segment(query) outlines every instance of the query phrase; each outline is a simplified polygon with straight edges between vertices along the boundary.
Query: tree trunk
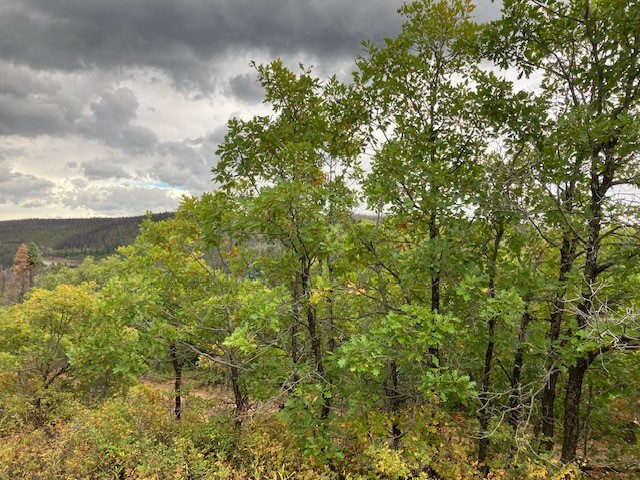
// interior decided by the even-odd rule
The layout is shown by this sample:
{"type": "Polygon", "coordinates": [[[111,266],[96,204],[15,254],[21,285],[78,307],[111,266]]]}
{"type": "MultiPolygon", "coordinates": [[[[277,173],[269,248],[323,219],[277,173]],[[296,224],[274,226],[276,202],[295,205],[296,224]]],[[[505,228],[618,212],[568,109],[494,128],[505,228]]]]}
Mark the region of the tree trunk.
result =
{"type": "MultiPolygon", "coordinates": [[[[557,344],[559,340],[563,316],[564,318],[566,284],[570,270],[572,269],[576,254],[576,242],[572,232],[565,231],[560,252],[560,268],[558,277],[559,289],[555,297],[553,308],[550,318],[549,340],[550,344],[547,362],[547,377],[542,398],[542,410],[541,429],[543,438],[541,445],[544,451],[551,451],[554,445],[555,427],[555,410],[556,388],[559,372],[557,365],[559,358],[557,344]]],[[[572,208],[568,206],[566,211],[570,212],[572,208]]]]}
{"type": "Polygon", "coordinates": [[[174,412],[176,419],[180,419],[182,410],[181,394],[182,376],[183,361],[178,357],[176,345],[172,343],[170,346],[170,356],[174,372],[174,396],[175,394],[174,412]]]}
{"type": "Polygon", "coordinates": [[[485,361],[484,374],[482,378],[482,391],[480,397],[481,406],[478,414],[481,429],[479,443],[478,458],[478,462],[485,478],[489,473],[489,468],[486,462],[490,446],[490,440],[488,436],[488,428],[490,419],[489,406],[489,398],[488,393],[490,385],[490,374],[493,355],[494,345],[493,337],[495,328],[495,318],[489,319],[489,335],[490,337],[485,354],[485,361]]]}
{"type": "Polygon", "coordinates": [[[526,338],[528,326],[532,319],[528,307],[529,299],[526,299],[525,311],[521,319],[518,341],[518,345],[514,357],[514,364],[511,377],[511,391],[509,399],[509,414],[508,421],[515,432],[522,417],[521,390],[521,375],[524,359],[524,342],[526,338]]]}
{"type": "Polygon", "coordinates": [[[299,377],[297,371],[297,365],[299,361],[298,338],[298,328],[300,324],[300,306],[301,300],[299,275],[297,272],[294,277],[292,288],[292,320],[290,340],[291,359],[294,369],[292,381],[293,379],[293,387],[289,390],[292,390],[299,381],[299,377]]]}
{"type": "MultiPolygon", "coordinates": [[[[431,274],[431,311],[435,313],[439,313],[441,308],[440,305],[440,267],[438,264],[438,271],[431,274]]],[[[429,224],[429,234],[430,240],[435,240],[433,239],[439,238],[439,234],[435,212],[431,216],[429,224]]]]}
{"type": "Polygon", "coordinates": [[[329,352],[333,353],[338,345],[337,340],[337,336],[338,336],[336,327],[334,307],[334,291],[333,287],[334,283],[333,264],[330,257],[327,261],[327,269],[328,279],[331,286],[328,292],[327,299],[328,309],[328,315],[327,319],[328,323],[329,338],[327,342],[327,345],[329,352]]]}
{"type": "Polygon", "coordinates": [[[384,387],[385,394],[389,403],[389,408],[392,417],[391,422],[391,433],[392,449],[399,449],[402,433],[397,420],[397,414],[400,412],[402,404],[402,397],[399,389],[398,374],[398,368],[394,359],[389,362],[389,377],[390,385],[386,381],[384,387]]]}
{"type": "MultiPolygon", "coordinates": [[[[493,354],[495,345],[494,337],[497,318],[493,317],[488,320],[488,341],[485,353],[484,371],[482,378],[482,390],[480,396],[481,407],[479,411],[479,419],[481,430],[479,442],[478,459],[478,463],[485,477],[489,474],[489,469],[486,463],[490,446],[490,440],[488,436],[488,430],[490,418],[489,405],[490,376],[491,374],[493,354]]],[[[491,298],[495,298],[496,292],[495,282],[497,271],[497,260],[501,242],[504,232],[504,221],[499,217],[496,227],[496,233],[493,244],[493,248],[489,257],[489,294],[491,298]]]]}
{"type": "Polygon", "coordinates": [[[548,377],[544,388],[542,400],[542,412],[541,425],[542,439],[541,446],[544,451],[549,451],[553,450],[555,429],[555,409],[556,387],[559,371],[556,365],[553,363],[549,365],[548,377]]]}
{"type": "MultiPolygon", "coordinates": [[[[441,280],[440,275],[441,271],[441,267],[438,263],[438,271],[431,274],[431,311],[434,313],[440,313],[441,309],[441,301],[440,297],[441,289],[441,280]]],[[[431,241],[439,237],[439,233],[435,210],[431,215],[429,222],[429,237],[431,241]]],[[[431,356],[441,361],[439,348],[435,347],[429,347],[428,352],[431,356]]],[[[434,361],[432,366],[436,366],[434,361]]]]}
{"type": "MultiPolygon", "coordinates": [[[[600,272],[598,258],[602,238],[600,234],[602,226],[602,204],[612,183],[613,177],[613,167],[610,158],[607,158],[607,164],[602,180],[600,177],[598,164],[600,159],[595,151],[591,161],[591,181],[590,188],[591,194],[589,226],[590,233],[586,248],[584,271],[585,283],[583,287],[582,300],[576,316],[579,331],[586,328],[589,321],[595,313],[594,308],[594,302],[597,289],[596,284],[597,278],[600,272]]],[[[584,377],[589,366],[599,352],[595,352],[578,358],[575,365],[570,366],[565,398],[565,409],[564,432],[561,461],[565,463],[570,463],[575,459],[580,433],[579,411],[584,377]]]]}
{"type": "Polygon", "coordinates": [[[565,409],[564,428],[564,432],[561,459],[564,464],[572,462],[575,458],[579,439],[580,427],[579,411],[581,399],[583,379],[589,365],[589,360],[586,358],[582,358],[577,361],[576,365],[570,366],[569,371],[564,404],[565,409]]]}
{"type": "Polygon", "coordinates": [[[236,428],[240,428],[242,424],[242,420],[247,410],[248,398],[240,386],[239,377],[239,370],[235,362],[235,358],[230,354],[229,359],[230,368],[229,366],[232,389],[234,394],[235,410],[234,421],[236,428]]]}
{"type": "MultiPolygon", "coordinates": [[[[388,376],[383,385],[384,392],[391,414],[391,434],[392,448],[399,449],[402,435],[402,431],[397,421],[397,413],[402,409],[403,397],[400,391],[398,369],[396,359],[391,359],[388,365],[388,376]]],[[[388,314],[390,310],[389,302],[387,292],[387,285],[384,276],[381,271],[379,265],[375,265],[374,269],[378,277],[379,283],[379,291],[384,312],[388,314]]]]}
{"type": "MultiPolygon", "coordinates": [[[[316,309],[311,304],[310,300],[311,296],[310,285],[310,279],[311,261],[307,258],[301,258],[301,292],[305,302],[307,317],[307,327],[309,332],[312,350],[317,374],[321,380],[325,381],[325,373],[323,361],[323,352],[320,334],[318,330],[317,313],[316,309]]],[[[323,404],[321,410],[320,419],[327,419],[330,411],[330,398],[323,395],[323,404]]]]}

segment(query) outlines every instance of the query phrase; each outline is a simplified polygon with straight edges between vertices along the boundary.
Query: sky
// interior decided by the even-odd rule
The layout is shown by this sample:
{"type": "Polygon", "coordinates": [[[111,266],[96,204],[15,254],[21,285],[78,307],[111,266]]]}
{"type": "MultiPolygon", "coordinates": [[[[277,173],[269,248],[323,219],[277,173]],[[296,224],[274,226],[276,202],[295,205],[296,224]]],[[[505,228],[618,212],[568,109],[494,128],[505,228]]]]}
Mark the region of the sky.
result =
{"type": "MultiPolygon", "coordinates": [[[[363,40],[381,41],[399,34],[402,19],[397,12],[401,0],[0,0],[0,220],[27,218],[57,218],[136,215],[174,210],[184,194],[197,196],[213,189],[210,170],[216,163],[215,149],[224,138],[227,121],[235,116],[246,119],[269,112],[250,62],[265,63],[280,57],[292,69],[302,62],[322,78],[334,74],[348,81],[363,40]]],[[[476,18],[480,21],[496,18],[500,7],[488,0],[477,0],[476,18]]]]}

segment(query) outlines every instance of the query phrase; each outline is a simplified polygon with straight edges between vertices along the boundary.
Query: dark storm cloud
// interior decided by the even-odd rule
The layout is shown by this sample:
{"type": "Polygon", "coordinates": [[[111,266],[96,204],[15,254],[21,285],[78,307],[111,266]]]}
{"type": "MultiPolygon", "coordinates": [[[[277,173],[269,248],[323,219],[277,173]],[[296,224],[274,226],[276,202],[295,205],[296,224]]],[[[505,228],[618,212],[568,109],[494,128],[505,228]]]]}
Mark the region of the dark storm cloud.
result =
{"type": "Polygon", "coordinates": [[[82,114],[82,102],[63,90],[60,84],[45,74],[0,62],[0,135],[20,135],[30,137],[41,135],[58,135],[66,133],[71,130],[76,119],[82,114]]]}
{"type": "Polygon", "coordinates": [[[92,101],[74,97],[74,92],[61,89],[55,82],[43,86],[35,80],[33,72],[18,72],[17,78],[0,80],[0,135],[16,135],[26,137],[34,137],[45,135],[62,137],[72,135],[78,135],[91,140],[97,140],[109,146],[118,148],[133,154],[147,153],[153,151],[159,141],[156,134],[150,130],[135,124],[139,103],[133,91],[127,88],[101,91],[92,101]],[[20,87],[24,85],[32,85],[41,86],[30,93],[20,87]],[[83,105],[89,101],[88,112],[83,112],[83,105]]]}
{"type": "Polygon", "coordinates": [[[25,68],[18,67],[14,65],[0,63],[0,95],[5,95],[20,98],[24,98],[39,94],[54,94],[60,90],[60,86],[55,82],[37,75],[25,68]]]}
{"type": "MultiPolygon", "coordinates": [[[[368,38],[377,41],[397,34],[403,20],[395,11],[403,3],[399,0],[366,0],[345,2],[341,0],[268,0],[187,0],[179,2],[172,0],[4,0],[0,5],[0,135],[20,135],[25,136],[79,134],[120,147],[128,145],[135,152],[148,150],[157,140],[152,132],[130,124],[139,103],[131,91],[103,92],[101,98],[90,106],[92,119],[80,118],[88,100],[52,78],[49,72],[101,72],[103,78],[132,67],[157,68],[167,73],[174,84],[197,98],[217,85],[223,87],[223,91],[249,104],[258,102],[263,96],[254,73],[240,74],[226,79],[226,62],[235,58],[246,64],[259,51],[271,57],[279,56],[315,58],[323,65],[321,70],[330,72],[335,62],[350,61],[361,51],[360,42],[368,38]]],[[[489,0],[477,0],[476,17],[482,20],[493,18],[500,7],[489,0]]]]}
{"type": "Polygon", "coordinates": [[[216,68],[216,61],[231,55],[243,55],[248,51],[263,51],[272,56],[287,56],[302,53],[326,61],[354,56],[360,49],[360,42],[368,37],[378,41],[399,31],[401,21],[396,11],[401,1],[375,0],[345,2],[341,0],[311,1],[272,0],[268,1],[244,0],[138,0],[5,0],[0,8],[0,56],[7,61],[28,65],[33,69],[75,71],[93,68],[104,69],[137,66],[157,67],[169,73],[178,85],[210,87],[211,74],[216,68]]]}

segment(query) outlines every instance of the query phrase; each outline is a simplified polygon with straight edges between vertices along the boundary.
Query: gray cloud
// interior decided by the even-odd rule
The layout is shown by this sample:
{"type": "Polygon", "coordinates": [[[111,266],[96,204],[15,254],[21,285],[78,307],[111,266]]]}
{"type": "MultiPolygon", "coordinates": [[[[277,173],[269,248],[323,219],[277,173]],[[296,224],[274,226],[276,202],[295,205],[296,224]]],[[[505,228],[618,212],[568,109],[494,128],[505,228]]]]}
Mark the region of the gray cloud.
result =
{"type": "Polygon", "coordinates": [[[17,98],[9,96],[0,96],[0,135],[19,135],[29,137],[35,137],[39,135],[58,135],[69,132],[71,124],[59,106],[46,100],[17,98]]]}
{"type": "Polygon", "coordinates": [[[128,88],[120,88],[114,91],[103,91],[99,98],[90,105],[91,115],[79,122],[78,132],[89,138],[100,140],[108,145],[113,146],[135,153],[142,153],[151,151],[157,144],[158,138],[152,131],[132,123],[136,118],[136,113],[139,103],[133,91],[128,88]]]}
{"type": "MultiPolygon", "coordinates": [[[[249,117],[264,95],[254,72],[247,73],[249,60],[265,61],[281,56],[288,65],[314,64],[319,75],[337,73],[346,80],[364,39],[380,42],[399,33],[403,19],[395,12],[403,0],[183,0],[1,0],[0,5],[0,136],[5,146],[0,148],[0,203],[28,206],[53,205],[63,196],[61,207],[92,210],[100,214],[116,215],[171,208],[178,204],[173,190],[136,185],[145,182],[158,182],[199,194],[212,188],[210,169],[216,162],[214,151],[223,138],[227,127],[221,124],[232,114],[249,117]],[[10,167],[8,160],[26,161],[23,174],[10,167]],[[119,185],[108,187],[103,184],[117,179],[119,185]],[[121,185],[123,178],[132,185],[121,185]]],[[[476,0],[478,20],[494,19],[499,7],[488,0],[476,0]]]]}
{"type": "Polygon", "coordinates": [[[214,152],[220,139],[218,131],[214,131],[204,137],[193,139],[188,139],[181,142],[166,142],[161,145],[158,150],[159,159],[149,171],[153,179],[172,185],[185,188],[194,194],[200,194],[211,188],[211,169],[214,165],[214,152]]]}
{"type": "Polygon", "coordinates": [[[502,0],[474,0],[476,7],[473,13],[474,18],[478,22],[487,22],[495,20],[500,17],[500,13],[502,6],[502,0]]]}
{"type": "MultiPolygon", "coordinates": [[[[35,137],[45,135],[61,137],[75,135],[98,141],[133,154],[148,153],[153,152],[158,142],[158,138],[154,132],[135,123],[139,103],[133,91],[128,88],[108,89],[101,92],[88,106],[88,112],[83,112],[83,99],[74,97],[70,94],[58,88],[50,87],[46,93],[34,93],[23,95],[23,91],[18,88],[19,82],[5,82],[15,94],[0,94],[0,135],[14,135],[26,137],[35,137]]],[[[25,75],[24,84],[29,85],[29,78],[34,79],[25,72],[20,72],[25,75]]]]}
{"type": "Polygon", "coordinates": [[[401,21],[395,11],[402,3],[398,0],[369,0],[365,2],[344,2],[340,0],[311,1],[193,0],[178,2],[171,0],[111,0],[107,2],[100,0],[6,0],[0,8],[0,56],[6,60],[25,64],[35,69],[54,69],[71,71],[139,66],[152,66],[168,72],[176,83],[190,88],[196,85],[207,88],[211,86],[211,74],[217,69],[216,62],[228,55],[243,54],[248,51],[263,51],[270,56],[288,56],[303,53],[328,61],[353,56],[360,48],[361,40],[372,37],[375,41],[399,32],[401,21]]]}
{"type": "Polygon", "coordinates": [[[54,93],[60,90],[60,85],[50,79],[44,78],[25,68],[14,65],[6,64],[0,64],[0,95],[9,95],[14,97],[23,98],[41,93],[50,94],[54,93]]]}
{"type": "Polygon", "coordinates": [[[227,131],[227,124],[218,127],[210,131],[202,138],[197,140],[200,142],[207,142],[212,145],[216,146],[224,141],[227,131]]]}
{"type": "Polygon", "coordinates": [[[54,183],[49,180],[31,175],[13,171],[12,167],[5,160],[0,160],[0,204],[14,203],[26,208],[44,205],[50,197],[54,183]]]}
{"type": "Polygon", "coordinates": [[[108,159],[96,159],[88,161],[82,163],[81,168],[87,178],[91,180],[114,179],[121,179],[130,178],[131,176],[121,165],[117,165],[112,161],[108,159]]]}
{"type": "Polygon", "coordinates": [[[80,133],[78,126],[100,116],[99,104],[97,110],[87,117],[88,103],[95,94],[91,91],[99,85],[92,84],[90,76],[82,81],[72,75],[62,80],[52,72],[36,71],[29,68],[12,65],[0,61],[0,135],[14,135],[26,137],[34,137],[45,135],[61,137],[80,133]],[[66,85],[64,80],[68,80],[70,84],[66,85]],[[83,87],[82,82],[89,84],[83,87]]]}
{"type": "Polygon", "coordinates": [[[72,185],[77,188],[84,188],[88,186],[89,185],[88,181],[84,178],[75,178],[71,180],[70,181],[71,185],[72,185]]]}
{"type": "Polygon", "coordinates": [[[252,72],[238,75],[230,78],[227,92],[242,101],[249,103],[259,103],[264,97],[264,89],[259,85],[256,74],[252,72]]]}
{"type": "Polygon", "coordinates": [[[106,91],[102,93],[98,100],[92,103],[90,107],[95,123],[102,124],[108,126],[126,123],[129,123],[136,118],[136,111],[139,105],[138,101],[133,91],[127,88],[121,88],[113,92],[106,91]]]}
{"type": "Polygon", "coordinates": [[[4,182],[11,178],[11,166],[6,159],[6,158],[3,153],[0,152],[0,182],[4,182]]]}
{"type": "Polygon", "coordinates": [[[180,200],[164,189],[133,185],[118,186],[91,186],[70,194],[62,201],[64,205],[74,208],[84,208],[103,212],[110,215],[117,215],[135,213],[141,214],[148,210],[156,212],[175,210],[180,200]]]}

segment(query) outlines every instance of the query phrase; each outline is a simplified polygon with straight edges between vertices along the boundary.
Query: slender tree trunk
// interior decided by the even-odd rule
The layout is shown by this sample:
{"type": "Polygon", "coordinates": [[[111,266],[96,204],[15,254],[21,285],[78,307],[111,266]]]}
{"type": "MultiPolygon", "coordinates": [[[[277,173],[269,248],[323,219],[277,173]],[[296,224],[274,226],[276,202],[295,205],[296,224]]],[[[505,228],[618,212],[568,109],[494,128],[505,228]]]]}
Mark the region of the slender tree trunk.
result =
{"type": "Polygon", "coordinates": [[[235,409],[234,421],[236,428],[241,428],[243,416],[246,412],[248,404],[248,397],[241,387],[239,379],[239,370],[235,363],[236,361],[233,355],[229,355],[229,362],[230,366],[229,368],[231,384],[234,395],[235,409]]]}
{"type": "Polygon", "coordinates": [[[299,275],[296,271],[292,287],[292,323],[290,331],[290,353],[294,371],[293,378],[294,389],[299,380],[298,372],[296,371],[299,360],[298,337],[298,330],[300,323],[300,306],[301,300],[299,275]]]}
{"type": "MultiPolygon", "coordinates": [[[[556,294],[550,319],[550,327],[549,334],[550,348],[547,359],[547,377],[542,398],[542,408],[541,429],[543,438],[541,445],[544,451],[549,451],[553,448],[555,432],[555,410],[556,388],[559,372],[557,362],[559,361],[558,346],[565,307],[565,294],[568,275],[574,264],[576,253],[576,242],[572,232],[565,231],[560,252],[560,269],[558,277],[559,290],[556,294]]],[[[569,205],[567,211],[572,211],[569,205]]]]}
{"type": "Polygon", "coordinates": [[[329,282],[331,286],[327,295],[328,313],[327,321],[328,321],[329,338],[327,342],[328,350],[333,353],[337,346],[337,334],[334,309],[334,292],[333,287],[334,283],[333,266],[331,259],[327,259],[327,270],[329,282]]]}
{"type": "Polygon", "coordinates": [[[314,307],[307,305],[307,325],[310,335],[311,345],[317,372],[320,377],[324,378],[324,369],[322,348],[317,322],[317,313],[314,307]]]}
{"type": "MultiPolygon", "coordinates": [[[[307,317],[307,327],[309,332],[312,350],[317,374],[321,380],[325,380],[325,371],[323,361],[323,354],[321,338],[318,330],[317,311],[311,304],[310,299],[311,295],[310,286],[310,277],[311,263],[308,258],[301,258],[301,290],[302,296],[305,300],[305,304],[307,317]]],[[[323,403],[320,418],[325,420],[328,416],[330,411],[330,401],[329,397],[323,397],[323,403]]]]}
{"type": "MultiPolygon", "coordinates": [[[[591,162],[591,181],[590,188],[591,194],[589,227],[590,233],[586,249],[584,272],[585,282],[581,301],[576,317],[579,330],[585,329],[595,313],[594,302],[597,289],[596,284],[597,278],[600,272],[598,257],[602,239],[600,234],[602,226],[602,204],[613,181],[613,171],[614,167],[611,159],[607,157],[607,161],[602,180],[598,172],[600,160],[598,153],[594,152],[591,162]]],[[[566,385],[564,431],[561,460],[565,463],[570,463],[575,459],[580,433],[579,411],[582,393],[582,386],[585,374],[590,364],[597,357],[597,352],[584,354],[569,369],[568,381],[566,385]]]]}
{"type": "Polygon", "coordinates": [[[521,392],[521,374],[524,361],[524,343],[526,338],[528,326],[532,319],[528,306],[529,300],[526,300],[525,311],[522,316],[520,326],[517,349],[514,355],[514,364],[511,379],[511,391],[509,399],[509,413],[508,422],[515,431],[522,417],[521,392]]]}
{"type": "MultiPolygon", "coordinates": [[[[68,361],[66,361],[65,364],[58,368],[55,372],[51,373],[50,367],[46,369],[48,370],[43,374],[42,381],[43,381],[42,388],[46,392],[54,381],[59,377],[63,375],[69,371],[70,365],[68,361]]],[[[36,425],[40,426],[44,420],[44,416],[42,410],[42,405],[43,397],[39,394],[35,401],[35,421],[36,425]]]]}
{"type": "MultiPolygon", "coordinates": [[[[392,447],[399,450],[402,436],[402,431],[397,420],[397,415],[400,411],[402,407],[403,399],[399,384],[399,374],[396,359],[391,359],[388,364],[388,375],[383,385],[384,392],[391,416],[391,435],[392,447]]],[[[378,265],[374,267],[378,277],[381,301],[382,300],[383,311],[387,314],[390,312],[386,281],[378,265]]]]}
{"type": "Polygon", "coordinates": [[[556,388],[559,372],[557,366],[551,359],[548,363],[548,374],[543,393],[542,400],[542,413],[541,424],[542,440],[541,445],[544,451],[551,451],[554,445],[555,423],[555,410],[556,388]]]}
{"type": "MultiPolygon", "coordinates": [[[[441,308],[440,301],[440,267],[438,264],[438,271],[433,273],[431,276],[431,311],[435,313],[440,313],[441,308]]],[[[436,216],[435,211],[431,216],[429,223],[429,233],[430,241],[439,238],[439,235],[436,216]]]]}
{"type": "Polygon", "coordinates": [[[491,339],[488,343],[485,354],[485,361],[484,374],[482,378],[482,392],[480,396],[481,407],[479,413],[479,420],[481,429],[479,442],[478,461],[484,475],[487,476],[489,472],[489,468],[486,462],[490,446],[490,440],[488,436],[488,430],[490,418],[489,405],[490,400],[488,394],[490,386],[490,377],[492,358],[493,358],[494,342],[493,338],[495,327],[495,317],[489,320],[489,334],[491,339]]]}
{"type": "MultiPolygon", "coordinates": [[[[438,262],[437,271],[431,274],[431,311],[436,314],[441,312],[441,300],[440,296],[441,290],[441,269],[440,262],[438,262]]],[[[431,215],[429,222],[429,233],[430,241],[440,237],[437,223],[436,212],[434,211],[431,215]]],[[[437,359],[439,364],[442,365],[440,348],[434,347],[429,347],[428,352],[431,357],[437,359]]],[[[435,367],[435,362],[432,362],[432,367],[435,367]]]]}
{"type": "Polygon", "coordinates": [[[392,447],[399,450],[402,433],[397,420],[397,414],[401,411],[402,397],[399,389],[398,374],[398,367],[394,359],[389,362],[389,375],[390,385],[385,382],[385,394],[389,402],[389,407],[392,414],[391,428],[392,440],[392,447]]]}
{"type": "MultiPolygon", "coordinates": [[[[478,462],[485,476],[490,472],[486,462],[490,446],[490,440],[488,436],[488,430],[490,418],[489,405],[490,401],[489,394],[493,354],[495,346],[495,329],[497,318],[493,317],[488,320],[488,341],[485,353],[484,370],[482,378],[482,391],[480,396],[481,406],[479,413],[479,420],[481,428],[479,443],[478,458],[478,462]]],[[[496,293],[495,280],[497,272],[497,260],[501,242],[504,232],[504,220],[498,219],[493,246],[489,259],[489,293],[491,298],[494,298],[496,293]]]]}
{"type": "Polygon", "coordinates": [[[172,343],[170,346],[170,356],[174,372],[174,396],[175,394],[174,412],[176,419],[180,419],[182,411],[181,393],[182,379],[182,370],[184,362],[178,357],[176,345],[172,343]]]}
{"type": "Polygon", "coordinates": [[[588,452],[588,443],[590,434],[590,430],[589,425],[593,407],[592,403],[593,397],[593,384],[590,384],[588,390],[587,410],[584,423],[583,432],[584,430],[583,439],[583,457],[587,458],[588,452]]]}
{"type": "MultiPolygon", "coordinates": [[[[327,318],[328,333],[329,337],[327,343],[328,352],[333,353],[337,346],[337,333],[334,314],[333,277],[333,269],[331,259],[327,259],[327,270],[329,282],[331,286],[327,296],[328,317],[327,318]]],[[[324,418],[328,418],[332,404],[332,395],[330,395],[325,397],[321,416],[324,418]]],[[[333,386],[331,380],[328,375],[324,375],[327,382],[327,387],[332,390],[333,386]]]]}

